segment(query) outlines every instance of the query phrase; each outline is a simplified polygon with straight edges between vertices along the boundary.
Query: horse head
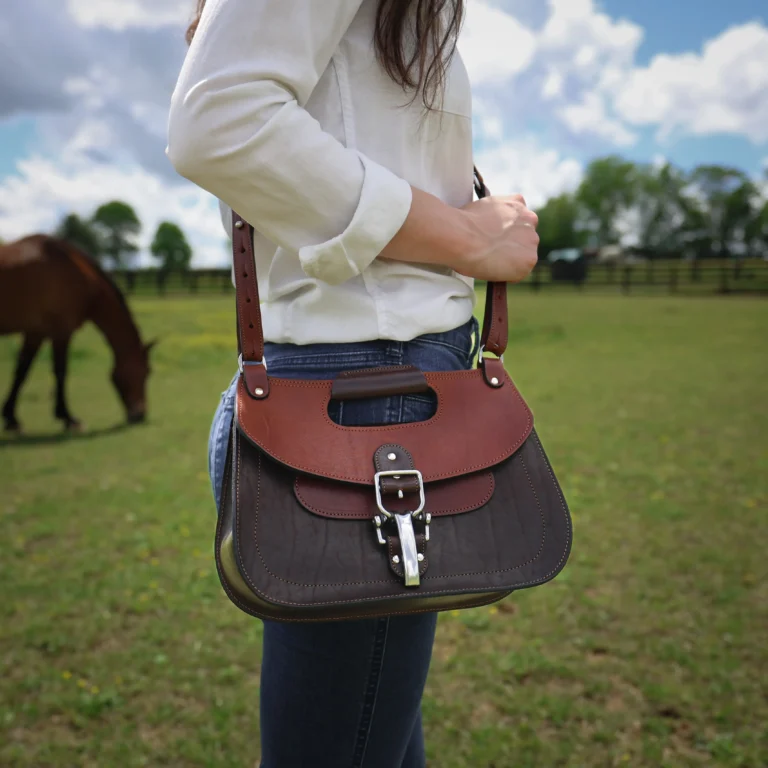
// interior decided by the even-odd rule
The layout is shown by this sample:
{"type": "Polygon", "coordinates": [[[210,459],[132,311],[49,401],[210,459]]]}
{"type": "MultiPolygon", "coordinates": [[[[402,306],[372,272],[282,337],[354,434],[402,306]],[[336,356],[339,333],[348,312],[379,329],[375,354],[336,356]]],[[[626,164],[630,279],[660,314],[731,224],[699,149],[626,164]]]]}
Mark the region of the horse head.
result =
{"type": "Polygon", "coordinates": [[[130,354],[125,354],[117,356],[111,377],[114,385],[126,410],[128,424],[137,424],[145,421],[147,412],[146,383],[150,372],[149,353],[156,344],[156,340],[142,346],[130,354]]]}

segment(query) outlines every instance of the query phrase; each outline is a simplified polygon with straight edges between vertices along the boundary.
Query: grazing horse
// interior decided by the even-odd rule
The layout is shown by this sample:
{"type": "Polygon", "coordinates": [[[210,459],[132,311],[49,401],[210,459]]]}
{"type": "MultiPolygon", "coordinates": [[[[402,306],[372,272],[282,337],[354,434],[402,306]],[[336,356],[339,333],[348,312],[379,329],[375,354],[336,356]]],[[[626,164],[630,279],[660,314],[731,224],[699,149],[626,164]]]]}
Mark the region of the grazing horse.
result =
{"type": "Polygon", "coordinates": [[[19,333],[24,335],[11,389],[2,411],[6,430],[21,431],[15,414],[17,397],[37,352],[44,341],[50,338],[53,349],[53,367],[56,380],[55,417],[62,420],[66,429],[75,431],[80,426],[67,407],[65,396],[68,351],[72,334],[87,321],[91,321],[99,328],[114,352],[114,364],[111,379],[125,408],[129,424],[141,422],[146,418],[146,382],[149,372],[149,351],[152,345],[144,345],[122,293],[102,269],[84,253],[65,241],[44,235],[33,235],[0,247],[0,335],[19,333]]]}

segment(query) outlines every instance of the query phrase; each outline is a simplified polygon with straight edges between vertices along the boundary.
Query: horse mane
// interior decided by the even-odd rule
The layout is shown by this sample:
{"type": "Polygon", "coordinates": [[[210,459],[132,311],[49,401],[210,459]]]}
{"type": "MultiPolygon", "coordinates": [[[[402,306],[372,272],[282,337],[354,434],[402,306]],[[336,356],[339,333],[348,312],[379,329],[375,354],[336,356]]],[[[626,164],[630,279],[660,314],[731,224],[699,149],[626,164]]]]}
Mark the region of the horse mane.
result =
{"type": "Polygon", "coordinates": [[[74,264],[77,269],[87,277],[96,277],[100,282],[104,283],[114,296],[140,342],[140,334],[133,317],[124,294],[106,270],[92,257],[84,251],[66,240],[48,236],[46,245],[58,256],[66,258],[74,264]]]}

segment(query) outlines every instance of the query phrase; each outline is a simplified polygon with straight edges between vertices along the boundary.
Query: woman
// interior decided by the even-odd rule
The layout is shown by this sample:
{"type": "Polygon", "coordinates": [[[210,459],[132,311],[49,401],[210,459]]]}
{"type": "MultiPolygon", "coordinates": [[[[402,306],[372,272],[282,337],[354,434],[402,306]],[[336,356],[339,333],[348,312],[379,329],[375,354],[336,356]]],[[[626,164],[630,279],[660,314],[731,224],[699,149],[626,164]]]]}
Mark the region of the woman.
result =
{"type": "MultiPolygon", "coordinates": [[[[177,171],[220,198],[225,226],[229,227],[231,208],[256,227],[255,254],[270,375],[330,379],[343,370],[407,363],[428,371],[470,368],[474,356],[473,279],[521,281],[536,264],[536,218],[520,196],[487,198],[473,203],[471,96],[467,72],[454,48],[463,13],[463,0],[201,0],[188,38],[192,43],[171,103],[168,154],[177,171]]],[[[262,767],[267,768],[415,768],[425,765],[420,703],[430,661],[437,616],[428,614],[348,622],[299,625],[265,622],[261,685],[262,767]]],[[[429,419],[435,408],[429,397],[411,395],[336,404],[332,417],[347,426],[429,419]]],[[[232,385],[224,394],[212,427],[209,455],[214,496],[219,499],[227,440],[232,422],[234,393],[232,385]]]]}

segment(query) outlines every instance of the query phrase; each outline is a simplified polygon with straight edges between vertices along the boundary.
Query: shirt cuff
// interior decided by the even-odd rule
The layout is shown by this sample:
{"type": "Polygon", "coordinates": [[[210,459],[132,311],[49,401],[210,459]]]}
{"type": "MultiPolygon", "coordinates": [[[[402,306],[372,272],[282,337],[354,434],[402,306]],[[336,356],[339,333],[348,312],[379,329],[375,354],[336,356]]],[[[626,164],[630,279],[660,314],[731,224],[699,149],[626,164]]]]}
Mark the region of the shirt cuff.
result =
{"type": "Polygon", "coordinates": [[[345,231],[324,243],[302,247],[299,251],[299,257],[304,271],[308,276],[330,284],[340,284],[362,273],[376,258],[402,227],[410,211],[412,200],[412,191],[409,183],[394,174],[386,168],[358,153],[364,169],[364,177],[359,201],[352,219],[345,231]]]}

